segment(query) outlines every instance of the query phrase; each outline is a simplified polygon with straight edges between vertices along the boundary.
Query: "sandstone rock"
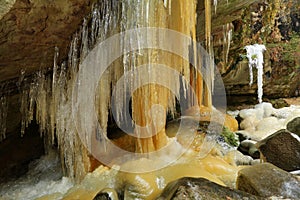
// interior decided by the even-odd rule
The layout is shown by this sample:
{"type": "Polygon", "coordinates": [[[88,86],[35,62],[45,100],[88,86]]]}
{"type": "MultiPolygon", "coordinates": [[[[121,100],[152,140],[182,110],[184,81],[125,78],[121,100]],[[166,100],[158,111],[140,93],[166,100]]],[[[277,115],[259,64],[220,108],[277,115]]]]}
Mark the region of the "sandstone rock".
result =
{"type": "Polygon", "coordinates": [[[300,117],[296,117],[287,124],[287,130],[298,135],[299,137],[300,135],[300,117]]]}
{"type": "Polygon", "coordinates": [[[287,171],[292,171],[300,169],[300,139],[297,135],[290,132],[284,129],[282,129],[273,134],[261,141],[257,143],[257,146],[259,150],[262,154],[265,160],[277,166],[278,167],[287,171]]]}
{"type": "Polygon", "coordinates": [[[263,197],[267,197],[274,196],[293,199],[300,199],[300,181],[293,175],[269,163],[264,163],[245,168],[239,171],[237,181],[237,189],[256,195],[263,197]]]}
{"type": "Polygon", "coordinates": [[[5,0],[7,3],[5,15],[1,16],[1,7],[3,0],[0,4],[0,42],[1,46],[0,51],[0,82],[3,81],[19,77],[21,69],[26,69],[26,74],[30,74],[40,69],[40,68],[47,69],[53,65],[54,47],[57,46],[60,50],[60,54],[59,61],[65,58],[68,52],[68,47],[70,43],[72,36],[82,22],[84,16],[88,14],[90,11],[93,0],[52,1],[29,0],[27,1],[20,0],[10,1],[5,0]]]}
{"type": "Polygon", "coordinates": [[[204,199],[209,200],[228,199],[235,200],[242,199],[246,198],[250,200],[258,199],[262,199],[262,198],[240,191],[228,188],[209,181],[203,178],[195,178],[186,177],[179,179],[172,182],[167,185],[158,199],[158,200],[181,199],[204,199]]]}
{"type": "Polygon", "coordinates": [[[15,0],[3,0],[5,1],[1,1],[0,4],[0,19],[8,12],[15,2],[15,0]]]}
{"type": "Polygon", "coordinates": [[[237,120],[231,116],[230,115],[226,115],[225,118],[224,126],[225,126],[231,130],[232,131],[237,131],[239,126],[237,120]]]}

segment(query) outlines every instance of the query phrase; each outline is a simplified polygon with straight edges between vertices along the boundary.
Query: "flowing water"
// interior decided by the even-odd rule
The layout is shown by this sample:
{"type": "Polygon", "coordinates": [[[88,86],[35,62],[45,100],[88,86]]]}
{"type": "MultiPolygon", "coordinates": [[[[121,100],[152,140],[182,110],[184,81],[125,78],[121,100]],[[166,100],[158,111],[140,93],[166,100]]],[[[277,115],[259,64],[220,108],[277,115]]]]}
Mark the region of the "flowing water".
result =
{"type": "Polygon", "coordinates": [[[43,196],[48,194],[61,193],[66,193],[73,185],[72,180],[66,177],[63,177],[59,158],[57,152],[51,151],[45,156],[41,157],[41,158],[30,163],[29,170],[26,175],[14,180],[0,184],[0,199],[5,200],[10,200],[14,199],[23,200],[35,199],[43,196]]]}

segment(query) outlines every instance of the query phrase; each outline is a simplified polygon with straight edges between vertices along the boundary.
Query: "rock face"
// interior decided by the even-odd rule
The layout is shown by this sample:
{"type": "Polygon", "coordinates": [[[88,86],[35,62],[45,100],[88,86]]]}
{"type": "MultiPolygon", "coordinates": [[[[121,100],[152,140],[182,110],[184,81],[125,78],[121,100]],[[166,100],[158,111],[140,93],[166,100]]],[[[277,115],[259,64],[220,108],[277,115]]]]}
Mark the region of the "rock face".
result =
{"type": "Polygon", "coordinates": [[[264,163],[253,166],[245,168],[239,171],[237,181],[237,188],[246,192],[263,197],[267,197],[274,196],[293,199],[300,199],[300,181],[293,175],[285,171],[280,169],[273,165],[269,163],[264,163]]]}
{"type": "Polygon", "coordinates": [[[6,12],[2,11],[1,7],[2,3],[0,5],[0,82],[6,80],[20,76],[20,70],[25,69],[27,74],[42,68],[48,68],[52,66],[54,54],[54,47],[56,46],[60,49],[61,57],[59,58],[64,58],[67,53],[68,46],[72,36],[75,31],[82,22],[84,17],[90,10],[92,0],[51,1],[28,0],[16,0],[6,4],[6,12]],[[1,17],[1,13],[5,14],[1,17]]]}
{"type": "Polygon", "coordinates": [[[0,19],[8,12],[15,2],[15,0],[4,0],[6,1],[1,1],[0,6],[0,19]]]}
{"type": "Polygon", "coordinates": [[[204,199],[208,200],[229,199],[233,200],[244,199],[254,200],[257,199],[261,199],[261,198],[244,192],[228,188],[209,181],[203,178],[194,178],[186,177],[177,180],[170,183],[166,186],[158,200],[166,200],[173,199],[171,200],[180,199],[187,199],[185,200],[194,199],[204,199]]]}
{"type": "Polygon", "coordinates": [[[298,117],[290,121],[287,125],[287,130],[293,133],[298,135],[299,137],[300,135],[300,117],[298,117]]]}
{"type": "MultiPolygon", "coordinates": [[[[299,31],[300,17],[299,9],[300,3],[298,0],[277,1],[269,1],[265,0],[259,1],[252,1],[233,0],[228,2],[219,0],[216,12],[212,8],[212,33],[215,57],[215,62],[223,78],[224,84],[227,92],[228,104],[233,105],[239,105],[243,102],[252,104],[257,103],[257,90],[256,77],[257,71],[253,70],[254,76],[254,84],[249,87],[249,72],[248,61],[245,57],[246,52],[244,46],[257,43],[266,45],[267,50],[264,54],[264,68],[263,81],[264,97],[272,99],[282,97],[299,95],[300,82],[299,84],[300,75],[299,71],[300,61],[299,57],[300,43],[299,31]]],[[[204,7],[199,4],[198,30],[198,38],[203,39],[204,26],[205,22],[201,20],[204,7]]]]}
{"type": "Polygon", "coordinates": [[[257,143],[257,146],[259,150],[262,154],[265,160],[277,166],[278,167],[287,171],[292,171],[299,170],[300,168],[300,139],[297,135],[290,132],[286,130],[282,129],[283,130],[278,131],[261,141],[257,143]]]}

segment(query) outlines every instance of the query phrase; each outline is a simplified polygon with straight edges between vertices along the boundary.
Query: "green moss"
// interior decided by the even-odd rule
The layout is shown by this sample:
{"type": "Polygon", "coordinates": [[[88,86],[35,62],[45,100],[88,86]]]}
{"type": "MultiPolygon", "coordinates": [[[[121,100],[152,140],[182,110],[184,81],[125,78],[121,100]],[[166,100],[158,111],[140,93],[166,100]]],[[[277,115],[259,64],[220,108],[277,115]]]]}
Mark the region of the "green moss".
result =
{"type": "Polygon", "coordinates": [[[221,135],[224,139],[226,143],[232,146],[237,147],[239,145],[239,141],[238,137],[234,132],[230,131],[227,127],[223,127],[223,131],[222,131],[221,135]]]}
{"type": "Polygon", "coordinates": [[[257,59],[257,54],[255,54],[251,56],[251,58],[252,60],[257,59]]]}
{"type": "Polygon", "coordinates": [[[299,52],[300,49],[299,48],[300,39],[299,35],[295,34],[294,33],[291,37],[291,40],[289,42],[283,43],[280,45],[283,47],[282,58],[283,61],[288,61],[294,60],[294,56],[295,52],[299,52]]]}

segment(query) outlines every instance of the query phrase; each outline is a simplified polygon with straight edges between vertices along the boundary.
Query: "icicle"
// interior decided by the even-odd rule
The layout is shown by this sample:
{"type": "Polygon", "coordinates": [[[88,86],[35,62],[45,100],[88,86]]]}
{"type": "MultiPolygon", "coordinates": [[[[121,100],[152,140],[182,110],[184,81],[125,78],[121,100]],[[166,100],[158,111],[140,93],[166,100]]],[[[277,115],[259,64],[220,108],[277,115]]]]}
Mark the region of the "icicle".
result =
{"type": "Polygon", "coordinates": [[[21,103],[20,112],[22,117],[21,120],[21,135],[22,137],[25,133],[25,129],[28,125],[28,108],[29,94],[29,90],[27,89],[23,89],[21,95],[21,103]]]}
{"type": "Polygon", "coordinates": [[[172,9],[172,0],[169,0],[169,15],[173,14],[171,13],[172,9]]]}
{"type": "Polygon", "coordinates": [[[230,24],[225,24],[227,25],[223,26],[224,32],[224,39],[223,43],[224,49],[223,51],[225,55],[224,58],[225,63],[229,62],[228,61],[228,57],[231,43],[232,37],[232,27],[231,29],[230,24]]]}
{"type": "Polygon", "coordinates": [[[228,40],[227,44],[226,57],[226,64],[228,61],[228,57],[231,43],[232,37],[232,29],[230,29],[228,33],[228,35],[227,42],[228,40]]]}
{"type": "Polygon", "coordinates": [[[78,53],[79,55],[78,48],[79,38],[78,33],[75,33],[75,34],[71,43],[68,55],[68,67],[72,69],[72,75],[76,75],[75,74],[78,70],[78,53]]]}
{"type": "Polygon", "coordinates": [[[212,91],[213,93],[214,83],[214,55],[212,42],[211,31],[211,1],[209,0],[205,0],[204,5],[205,3],[205,30],[206,48],[207,52],[208,50],[209,58],[205,58],[207,59],[206,64],[208,66],[206,66],[209,79],[205,82],[206,84],[205,91],[204,96],[205,94],[204,100],[205,98],[204,104],[210,108],[212,106],[211,95],[212,91]]]}
{"type": "Polygon", "coordinates": [[[16,84],[18,88],[19,91],[21,91],[21,86],[25,76],[25,70],[23,69],[21,69],[19,78],[17,83],[16,84]]]}
{"type": "Polygon", "coordinates": [[[56,87],[58,76],[58,64],[59,48],[57,47],[55,47],[54,58],[53,69],[52,84],[53,95],[55,92],[54,90],[56,87]]]}
{"type": "Polygon", "coordinates": [[[55,135],[55,124],[57,107],[58,99],[55,97],[58,95],[56,95],[58,76],[59,71],[58,67],[58,63],[59,51],[58,47],[55,47],[54,54],[53,63],[52,82],[52,88],[50,104],[51,105],[49,110],[50,116],[50,127],[51,133],[48,134],[51,134],[51,143],[54,143],[55,135]]]}
{"type": "MultiPolygon", "coordinates": [[[[213,4],[215,9],[215,14],[216,14],[218,2],[218,0],[213,0],[213,4]]],[[[228,2],[227,1],[227,3],[228,3],[228,2]]]]}
{"type": "Polygon", "coordinates": [[[82,37],[81,46],[81,55],[80,59],[83,60],[86,56],[88,52],[88,30],[87,19],[84,19],[82,29],[82,34],[81,39],[82,37]]]}
{"type": "Polygon", "coordinates": [[[6,96],[2,96],[0,99],[0,142],[4,140],[6,137],[6,126],[7,118],[8,106],[6,96]]]}
{"type": "Polygon", "coordinates": [[[167,8],[168,2],[168,0],[164,0],[164,7],[167,8]]]}
{"type": "Polygon", "coordinates": [[[249,45],[245,47],[245,48],[247,52],[247,56],[249,63],[250,83],[249,81],[250,86],[252,85],[253,81],[253,75],[252,68],[253,66],[257,68],[258,72],[257,73],[257,77],[258,93],[258,97],[259,103],[262,103],[263,89],[263,64],[264,62],[263,57],[263,53],[266,49],[265,45],[253,44],[255,45],[249,45]]]}

